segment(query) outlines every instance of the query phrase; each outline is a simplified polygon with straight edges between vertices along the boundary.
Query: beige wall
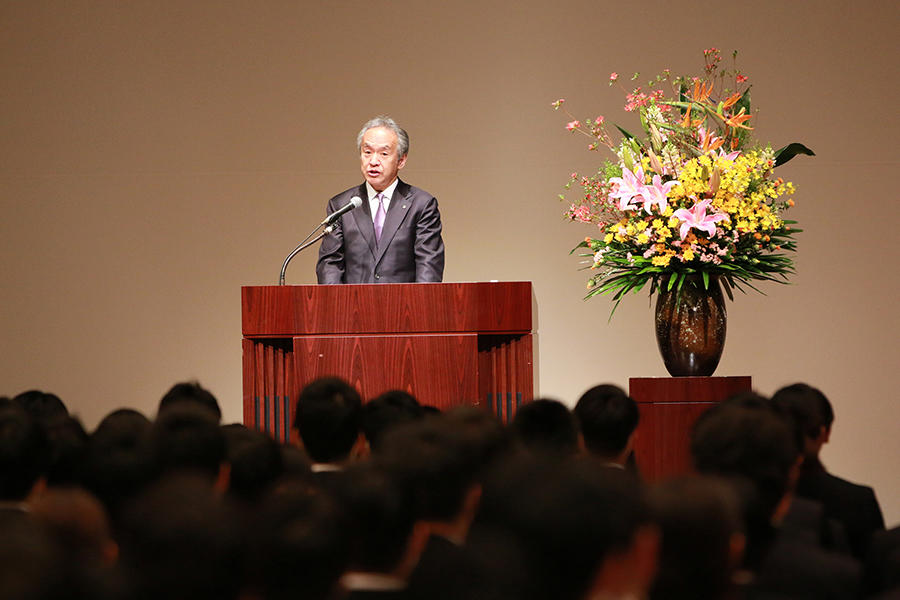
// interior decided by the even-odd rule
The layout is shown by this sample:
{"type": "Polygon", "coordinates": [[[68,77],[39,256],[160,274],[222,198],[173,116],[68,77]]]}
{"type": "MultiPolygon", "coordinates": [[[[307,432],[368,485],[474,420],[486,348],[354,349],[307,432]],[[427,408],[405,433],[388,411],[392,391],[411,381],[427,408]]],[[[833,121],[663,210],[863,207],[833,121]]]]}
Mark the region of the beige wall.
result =
{"type": "MultiPolygon", "coordinates": [[[[427,8],[423,2],[1,1],[0,6],[0,179],[2,266],[0,394],[36,387],[57,392],[91,427],[110,409],[129,404],[152,414],[160,394],[175,380],[198,378],[220,398],[228,421],[240,419],[240,285],[275,283],[282,258],[322,215],[327,197],[360,181],[354,146],[356,129],[371,115],[390,112],[412,133],[412,150],[404,177],[438,196],[444,218],[448,281],[532,279],[539,307],[540,393],[572,403],[587,386],[608,380],[625,386],[629,376],[665,376],[654,342],[647,296],[629,297],[609,325],[606,299],[581,302],[585,278],[567,251],[590,230],[563,221],[557,196],[572,169],[589,169],[600,158],[561,128],[565,118],[549,104],[562,95],[581,118],[599,113],[634,129],[634,116],[621,112],[622,96],[604,83],[610,72],[696,71],[703,47],[739,48],[741,66],[753,79],[758,136],[776,145],[801,140],[818,153],[785,166],[782,174],[798,185],[796,216],[804,228],[793,286],[765,286],[766,296],[743,296],[730,306],[728,343],[718,375],[751,374],[760,393],[800,379],[820,386],[834,402],[838,421],[824,460],[836,473],[875,485],[890,524],[900,522],[900,432],[894,378],[898,365],[897,172],[897,3],[888,1],[711,3],[703,2],[460,2],[427,8]]],[[[299,255],[288,271],[289,283],[313,283],[315,254],[299,255]]]]}

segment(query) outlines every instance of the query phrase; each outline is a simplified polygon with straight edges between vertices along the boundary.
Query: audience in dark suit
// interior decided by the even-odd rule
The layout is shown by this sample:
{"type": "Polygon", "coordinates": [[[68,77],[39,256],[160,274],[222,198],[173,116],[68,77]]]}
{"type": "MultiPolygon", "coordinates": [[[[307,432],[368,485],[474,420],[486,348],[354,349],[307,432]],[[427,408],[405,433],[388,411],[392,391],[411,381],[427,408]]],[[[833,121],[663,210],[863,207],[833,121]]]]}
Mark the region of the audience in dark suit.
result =
{"type": "Polygon", "coordinates": [[[779,527],[790,506],[791,496],[800,460],[800,453],[791,423],[776,411],[767,399],[753,394],[742,394],[710,409],[697,419],[691,436],[691,452],[696,469],[701,473],[719,476],[731,481],[743,502],[743,514],[747,543],[743,567],[745,597],[750,599],[775,597],[821,599],[850,599],[858,597],[860,565],[848,557],[829,553],[817,546],[791,536],[780,535],[779,527]]]}
{"type": "Polygon", "coordinates": [[[855,484],[829,473],[820,460],[821,447],[830,439],[833,416],[831,404],[821,391],[805,384],[799,383],[779,389],[772,397],[773,403],[787,411],[798,424],[804,434],[804,460],[797,483],[796,492],[798,496],[819,502],[823,505],[826,516],[836,520],[843,526],[853,555],[860,560],[865,558],[872,534],[884,529],[884,520],[873,489],[867,486],[855,484]]]}
{"type": "MultiPolygon", "coordinates": [[[[807,386],[790,386],[770,400],[752,393],[729,399],[699,417],[692,433],[691,451],[698,473],[651,486],[617,467],[627,458],[637,418],[636,404],[621,389],[607,385],[588,389],[573,411],[555,400],[526,401],[508,426],[477,406],[427,411],[408,393],[391,392],[365,405],[353,386],[331,377],[310,383],[298,397],[294,423],[303,447],[287,445],[242,425],[221,425],[216,397],[196,383],[177,384],[167,393],[153,422],[132,409],[114,410],[89,434],[56,396],[39,391],[0,400],[0,596],[5,600],[140,600],[144,598],[272,600],[421,599],[532,600],[688,600],[886,599],[900,595],[900,539],[895,530],[855,528],[869,509],[860,507],[850,517],[828,505],[829,496],[796,497],[826,471],[815,458],[830,429],[828,400],[807,386]],[[839,543],[844,526],[852,535],[854,555],[839,543]]],[[[842,494],[842,502],[878,508],[873,495],[842,494]]]]}

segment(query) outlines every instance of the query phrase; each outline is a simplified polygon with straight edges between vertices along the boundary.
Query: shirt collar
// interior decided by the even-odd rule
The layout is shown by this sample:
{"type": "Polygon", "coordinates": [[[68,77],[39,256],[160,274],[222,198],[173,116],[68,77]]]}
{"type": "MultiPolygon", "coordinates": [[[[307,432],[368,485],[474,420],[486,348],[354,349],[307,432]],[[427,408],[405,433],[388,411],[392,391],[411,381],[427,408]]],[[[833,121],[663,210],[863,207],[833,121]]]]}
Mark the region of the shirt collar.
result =
{"type": "MultiPolygon", "coordinates": [[[[386,202],[390,201],[399,182],[399,178],[396,178],[382,193],[386,202]]],[[[375,190],[367,180],[365,184],[367,190],[368,200],[371,202],[379,192],[375,190]]]]}

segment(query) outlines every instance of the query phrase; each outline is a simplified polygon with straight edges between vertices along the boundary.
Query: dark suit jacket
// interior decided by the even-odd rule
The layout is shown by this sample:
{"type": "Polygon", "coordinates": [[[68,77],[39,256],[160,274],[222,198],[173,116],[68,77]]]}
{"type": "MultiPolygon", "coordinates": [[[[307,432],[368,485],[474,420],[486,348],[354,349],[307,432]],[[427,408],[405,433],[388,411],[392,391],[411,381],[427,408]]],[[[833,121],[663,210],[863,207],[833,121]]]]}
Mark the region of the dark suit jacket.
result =
{"type": "Polygon", "coordinates": [[[364,200],[362,206],[345,214],[339,219],[337,228],[322,239],[316,271],[319,284],[358,283],[436,282],[442,281],[444,263],[444,247],[441,235],[442,228],[437,201],[432,195],[401,180],[396,187],[388,208],[380,242],[376,243],[373,222],[365,184],[347,190],[329,200],[327,210],[329,214],[348,204],[354,195],[364,200]]]}
{"type": "Polygon", "coordinates": [[[797,496],[809,498],[821,502],[824,507],[826,516],[836,520],[843,524],[853,554],[860,560],[864,559],[870,538],[875,531],[884,530],[884,522],[881,510],[872,488],[852,483],[828,473],[819,461],[808,459],[801,472],[796,491],[797,496]]]}

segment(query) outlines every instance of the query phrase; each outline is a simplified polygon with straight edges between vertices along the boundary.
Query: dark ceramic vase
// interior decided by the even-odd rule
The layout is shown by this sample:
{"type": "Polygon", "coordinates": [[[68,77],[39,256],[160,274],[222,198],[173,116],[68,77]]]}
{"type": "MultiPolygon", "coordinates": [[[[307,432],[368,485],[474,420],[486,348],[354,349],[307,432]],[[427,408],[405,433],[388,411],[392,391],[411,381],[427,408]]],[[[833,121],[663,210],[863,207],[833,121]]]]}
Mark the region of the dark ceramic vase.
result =
{"type": "Polygon", "coordinates": [[[704,289],[702,276],[688,276],[679,291],[676,285],[668,292],[663,284],[658,293],[655,314],[655,327],[658,346],[668,372],[673,376],[711,376],[717,367],[724,348],[727,316],[724,299],[717,276],[710,276],[708,289],[704,289]]]}

